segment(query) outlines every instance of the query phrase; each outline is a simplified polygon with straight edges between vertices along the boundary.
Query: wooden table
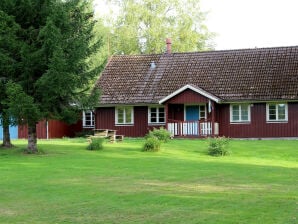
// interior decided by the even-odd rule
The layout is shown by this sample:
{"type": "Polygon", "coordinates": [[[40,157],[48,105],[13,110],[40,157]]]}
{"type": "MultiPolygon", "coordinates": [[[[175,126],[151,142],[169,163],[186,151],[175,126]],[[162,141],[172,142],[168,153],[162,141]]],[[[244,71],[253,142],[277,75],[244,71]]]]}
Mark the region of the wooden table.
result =
{"type": "Polygon", "coordinates": [[[116,134],[117,130],[107,129],[94,129],[94,136],[109,138],[111,142],[114,142],[116,139],[116,134]]]}

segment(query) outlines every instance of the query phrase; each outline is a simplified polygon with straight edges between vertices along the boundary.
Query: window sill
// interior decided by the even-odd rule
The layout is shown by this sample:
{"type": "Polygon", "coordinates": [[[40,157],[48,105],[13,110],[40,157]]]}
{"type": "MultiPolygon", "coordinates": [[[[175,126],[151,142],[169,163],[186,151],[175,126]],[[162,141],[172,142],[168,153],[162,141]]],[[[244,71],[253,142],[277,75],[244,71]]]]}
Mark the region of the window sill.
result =
{"type": "Polygon", "coordinates": [[[251,124],[251,122],[249,121],[241,121],[237,122],[235,121],[231,121],[230,124],[237,124],[235,125],[240,124],[251,124]]]}
{"type": "Polygon", "coordinates": [[[156,126],[165,125],[167,123],[148,123],[149,126],[156,126]]]}
{"type": "Polygon", "coordinates": [[[288,123],[287,119],[286,121],[267,121],[265,122],[269,124],[280,123],[288,123]]]}
{"type": "Polygon", "coordinates": [[[115,124],[115,126],[134,126],[134,124],[115,124]]]}

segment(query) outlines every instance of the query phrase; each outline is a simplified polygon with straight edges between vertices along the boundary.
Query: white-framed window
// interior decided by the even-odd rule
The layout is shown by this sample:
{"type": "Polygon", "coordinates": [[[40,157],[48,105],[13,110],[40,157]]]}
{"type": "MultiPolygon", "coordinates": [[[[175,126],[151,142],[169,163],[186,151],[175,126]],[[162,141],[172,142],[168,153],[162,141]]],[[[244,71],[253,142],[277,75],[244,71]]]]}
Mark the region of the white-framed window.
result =
{"type": "Polygon", "coordinates": [[[287,103],[267,103],[266,106],[266,118],[267,122],[287,122],[288,120],[288,107],[287,103]]]}
{"type": "Polygon", "coordinates": [[[158,107],[149,107],[148,110],[148,123],[154,124],[159,123],[165,123],[165,108],[160,106],[158,107]]]}
{"type": "Polygon", "coordinates": [[[251,117],[250,104],[231,104],[230,107],[230,122],[233,123],[247,123],[251,121],[251,117]]]}
{"type": "Polygon", "coordinates": [[[116,125],[130,125],[134,123],[134,118],[133,107],[129,106],[125,106],[121,107],[116,107],[115,110],[115,120],[116,125]]]}
{"type": "Polygon", "coordinates": [[[206,106],[204,105],[200,105],[199,108],[199,112],[200,114],[199,119],[206,119],[206,106]]]}
{"type": "Polygon", "coordinates": [[[85,111],[83,111],[83,127],[86,128],[94,128],[95,122],[95,117],[93,111],[89,110],[85,111]]]}

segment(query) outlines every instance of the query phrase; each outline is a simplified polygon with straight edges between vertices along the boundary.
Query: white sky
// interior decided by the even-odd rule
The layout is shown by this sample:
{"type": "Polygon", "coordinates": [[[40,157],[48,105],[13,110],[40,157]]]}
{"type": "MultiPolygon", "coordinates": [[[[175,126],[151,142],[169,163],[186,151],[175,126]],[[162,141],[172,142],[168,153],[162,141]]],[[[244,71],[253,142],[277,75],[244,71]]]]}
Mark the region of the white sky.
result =
{"type": "MultiPolygon", "coordinates": [[[[207,19],[205,23],[210,31],[215,32],[217,35],[214,40],[216,49],[233,49],[263,47],[268,47],[289,46],[298,45],[298,0],[201,0],[201,6],[203,11],[208,11],[207,19]]],[[[103,0],[94,0],[100,9],[104,10],[103,0]]]]}

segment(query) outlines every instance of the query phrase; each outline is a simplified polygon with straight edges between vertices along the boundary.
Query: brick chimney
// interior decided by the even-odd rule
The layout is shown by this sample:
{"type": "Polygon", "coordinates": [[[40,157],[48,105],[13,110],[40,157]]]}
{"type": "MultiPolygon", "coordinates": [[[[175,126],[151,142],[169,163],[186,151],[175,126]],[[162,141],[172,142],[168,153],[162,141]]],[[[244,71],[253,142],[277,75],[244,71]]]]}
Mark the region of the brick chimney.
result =
{"type": "Polygon", "coordinates": [[[167,52],[167,54],[171,54],[171,45],[172,43],[170,38],[166,38],[167,52]]]}

